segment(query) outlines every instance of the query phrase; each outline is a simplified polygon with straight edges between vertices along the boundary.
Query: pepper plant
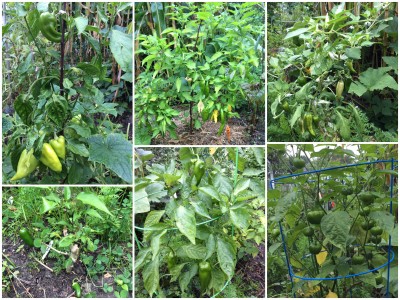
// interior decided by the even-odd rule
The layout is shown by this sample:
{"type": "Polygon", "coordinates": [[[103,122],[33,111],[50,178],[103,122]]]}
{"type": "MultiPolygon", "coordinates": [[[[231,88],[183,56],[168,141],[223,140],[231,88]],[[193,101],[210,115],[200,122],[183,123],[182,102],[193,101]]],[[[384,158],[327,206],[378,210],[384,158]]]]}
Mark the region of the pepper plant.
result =
{"type": "Polygon", "coordinates": [[[343,2],[321,16],[316,17],[314,12],[307,12],[303,19],[295,22],[291,28],[281,28],[285,47],[272,49],[269,57],[268,98],[268,135],[270,141],[370,141],[372,136],[373,140],[388,141],[397,140],[398,108],[397,97],[398,85],[396,81],[397,75],[397,18],[395,14],[395,3],[356,4],[343,2]]]}
{"type": "MultiPolygon", "coordinates": [[[[138,149],[135,155],[136,160],[135,201],[135,234],[137,238],[136,248],[135,271],[137,275],[137,285],[143,285],[149,296],[157,295],[163,297],[211,296],[222,291],[226,283],[234,277],[239,254],[244,255],[243,250],[248,243],[259,244],[264,241],[264,150],[260,148],[239,149],[237,154],[234,148],[211,150],[211,155],[206,148],[180,148],[179,159],[163,164],[149,162],[154,155],[149,151],[138,149]],[[236,171],[235,161],[238,162],[236,171]],[[220,164],[218,157],[222,159],[220,164]]],[[[248,254],[257,255],[254,251],[249,250],[248,254]]]]}
{"type": "Polygon", "coordinates": [[[268,252],[269,270],[281,260],[288,273],[285,255],[289,258],[293,276],[298,276],[304,279],[293,278],[294,285],[282,278],[275,278],[276,282],[269,282],[270,285],[284,280],[286,291],[282,296],[293,296],[326,298],[333,297],[383,297],[389,290],[392,296],[397,297],[397,269],[395,260],[391,263],[389,273],[387,264],[389,259],[396,257],[397,239],[397,170],[391,170],[397,163],[398,151],[395,145],[349,145],[344,148],[337,146],[296,145],[285,149],[285,145],[277,145],[269,144],[267,156],[271,164],[269,170],[271,177],[276,179],[268,193],[268,232],[270,243],[268,252]],[[281,172],[285,168],[298,176],[277,180],[277,177],[288,175],[281,172]],[[294,165],[294,156],[306,162],[300,169],[294,165]],[[280,233],[281,227],[285,245],[283,249],[282,237],[280,233]],[[320,278],[329,278],[332,280],[324,280],[320,278]],[[346,168],[336,168],[348,165],[346,168]]]}
{"type": "MultiPolygon", "coordinates": [[[[257,3],[229,4],[220,2],[200,4],[189,2],[183,5],[176,3],[166,7],[168,19],[172,20],[170,28],[163,22],[164,29],[160,31],[153,28],[152,32],[146,32],[145,21],[147,14],[140,14],[142,8],[147,3],[138,4],[136,10],[137,16],[141,17],[138,21],[138,29],[135,33],[138,46],[135,52],[139,58],[138,74],[136,86],[135,84],[137,132],[140,141],[167,134],[176,139],[176,125],[172,119],[180,114],[176,106],[183,105],[189,115],[189,130],[199,129],[204,121],[211,120],[221,124],[218,134],[222,132],[229,118],[238,116],[238,109],[244,104],[252,105],[249,87],[254,84],[263,85],[262,73],[263,69],[262,63],[264,55],[263,41],[264,37],[264,5],[257,3]],[[260,25],[254,24],[254,20],[260,21],[260,25]]],[[[262,111],[259,106],[257,112],[262,111]]]]}
{"type": "MultiPolygon", "coordinates": [[[[51,188],[20,187],[16,188],[4,188],[2,205],[3,209],[2,227],[3,239],[11,242],[5,251],[9,262],[17,266],[19,271],[18,279],[26,280],[26,274],[37,276],[39,283],[30,288],[31,295],[38,297],[44,294],[40,280],[48,270],[41,265],[35,267],[36,261],[39,261],[52,269],[52,278],[54,283],[49,292],[51,296],[58,296],[75,292],[77,298],[79,287],[83,296],[96,297],[96,293],[107,291],[108,296],[127,298],[132,292],[132,191],[128,188],[104,187],[99,188],[79,187],[51,188]],[[23,254],[27,259],[27,263],[21,266],[21,258],[15,253],[23,254]],[[108,274],[110,280],[106,280],[107,284],[103,284],[105,280],[104,274],[108,274]]],[[[14,278],[14,283],[3,286],[3,295],[6,290],[8,296],[23,297],[27,291],[24,287],[16,283],[14,278]]]]}
{"type": "Polygon", "coordinates": [[[3,30],[4,45],[3,58],[3,70],[7,70],[7,76],[3,78],[3,95],[6,103],[3,118],[3,181],[28,183],[86,183],[90,182],[111,183],[132,182],[132,147],[128,140],[130,131],[129,125],[123,129],[118,119],[130,111],[129,106],[132,71],[132,37],[130,33],[132,14],[131,4],[95,4],[90,11],[102,16],[109,15],[109,19],[101,17],[101,24],[97,27],[90,25],[93,20],[93,15],[81,16],[81,6],[72,3],[68,8],[70,14],[66,14],[68,4],[37,4],[36,3],[6,3],[4,12],[7,23],[3,30]],[[78,52],[80,61],[76,62],[74,56],[78,52]],[[120,67],[118,77],[114,72],[120,67]],[[115,20],[120,26],[114,25],[115,20]]]}

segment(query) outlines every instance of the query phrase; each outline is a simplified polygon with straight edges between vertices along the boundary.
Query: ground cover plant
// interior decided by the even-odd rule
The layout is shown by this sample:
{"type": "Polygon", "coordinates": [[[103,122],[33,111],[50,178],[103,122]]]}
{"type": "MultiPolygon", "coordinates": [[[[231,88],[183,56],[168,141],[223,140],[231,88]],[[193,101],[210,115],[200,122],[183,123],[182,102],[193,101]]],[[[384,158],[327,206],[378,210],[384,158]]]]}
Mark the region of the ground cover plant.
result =
{"type": "Polygon", "coordinates": [[[397,4],[388,2],[354,3],[350,2],[337,4],[323,2],[319,3],[268,3],[268,77],[267,137],[271,141],[397,141],[398,115],[397,79],[398,73],[397,4]]]}
{"type": "Polygon", "coordinates": [[[132,29],[133,8],[131,3],[39,3],[25,2],[23,3],[5,3],[3,11],[4,24],[2,32],[3,82],[2,96],[3,112],[3,182],[12,183],[127,183],[132,182],[132,147],[131,143],[132,103],[132,29]]]}
{"type": "Polygon", "coordinates": [[[137,145],[177,143],[182,144],[263,144],[265,95],[264,90],[264,48],[265,27],[264,23],[265,7],[264,3],[234,3],[220,2],[198,3],[189,2],[181,3],[166,3],[143,2],[135,4],[135,125],[135,139],[137,145]]]}
{"type": "Polygon", "coordinates": [[[19,187],[17,188],[3,188],[2,211],[2,296],[14,298],[61,298],[78,297],[125,298],[132,297],[132,189],[109,187],[95,188],[71,187],[59,188],[19,187]]]}
{"type": "Polygon", "coordinates": [[[160,298],[227,297],[263,297],[265,292],[264,251],[265,221],[264,206],[265,202],[264,189],[264,148],[198,148],[150,149],[146,148],[135,151],[135,240],[135,296],[139,298],[156,297],[160,298]]]}
{"type": "Polygon", "coordinates": [[[268,278],[268,296],[273,297],[336,298],[398,298],[398,280],[397,276],[398,264],[398,228],[397,221],[398,202],[397,167],[398,145],[373,144],[337,146],[301,145],[279,145],[269,144],[268,149],[268,175],[271,179],[284,176],[306,173],[301,175],[274,181],[268,191],[268,278]],[[286,253],[292,270],[289,276],[286,253]],[[390,268],[386,267],[390,260],[390,268]]]}

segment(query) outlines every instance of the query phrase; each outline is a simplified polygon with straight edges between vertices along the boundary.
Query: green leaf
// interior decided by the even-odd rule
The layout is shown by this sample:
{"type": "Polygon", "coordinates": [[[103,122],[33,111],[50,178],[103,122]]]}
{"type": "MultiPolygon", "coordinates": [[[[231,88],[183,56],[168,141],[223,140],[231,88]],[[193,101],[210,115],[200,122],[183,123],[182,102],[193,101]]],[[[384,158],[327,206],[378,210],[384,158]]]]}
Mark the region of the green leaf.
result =
{"type": "Polygon", "coordinates": [[[352,220],[350,216],[347,212],[343,211],[337,211],[326,214],[322,219],[321,222],[321,229],[327,241],[331,242],[331,243],[346,252],[347,241],[348,235],[352,224],[352,220]]]}
{"type": "Polygon", "coordinates": [[[208,260],[214,254],[216,246],[215,238],[213,234],[210,234],[207,241],[206,245],[207,249],[205,258],[204,259],[204,260],[208,260]]]}
{"type": "Polygon", "coordinates": [[[303,112],[304,108],[304,104],[300,104],[302,105],[298,105],[295,112],[291,118],[290,121],[290,125],[292,129],[294,125],[295,125],[297,121],[301,116],[303,112]]]}
{"type": "Polygon", "coordinates": [[[191,244],[182,246],[183,251],[189,258],[199,260],[204,260],[205,258],[206,252],[207,250],[205,246],[201,245],[193,245],[191,244]]]}
{"type": "Polygon", "coordinates": [[[53,209],[57,206],[57,203],[52,201],[47,200],[46,198],[42,197],[42,201],[41,214],[43,214],[53,209]]]}
{"type": "Polygon", "coordinates": [[[217,190],[220,194],[223,194],[229,197],[231,194],[233,189],[233,185],[231,179],[224,175],[220,173],[217,173],[213,178],[213,185],[217,190]]]}
{"type": "Polygon", "coordinates": [[[185,262],[187,263],[181,263],[183,264],[176,265],[170,270],[171,276],[170,282],[172,282],[176,281],[178,277],[182,274],[182,269],[189,263],[185,262]]]}
{"type": "Polygon", "coordinates": [[[246,230],[247,229],[249,225],[248,221],[250,217],[250,215],[248,211],[248,208],[240,208],[236,209],[230,209],[230,218],[233,224],[238,228],[242,230],[246,230]]]}
{"type": "Polygon", "coordinates": [[[142,213],[144,213],[150,211],[150,202],[148,198],[147,191],[146,193],[145,189],[141,189],[137,191],[135,191],[134,196],[134,203],[135,211],[134,209],[135,214],[142,213]]]}
{"type": "Polygon", "coordinates": [[[291,208],[296,199],[297,192],[290,192],[285,195],[278,203],[275,209],[275,215],[269,219],[272,221],[277,222],[278,222],[282,220],[284,218],[291,208]]]}
{"type": "Polygon", "coordinates": [[[337,120],[337,126],[339,129],[340,134],[344,141],[348,141],[351,137],[350,126],[349,120],[343,116],[338,110],[335,111],[338,117],[337,120]]]}
{"type": "Polygon", "coordinates": [[[112,133],[108,135],[105,139],[100,135],[95,135],[88,138],[89,150],[90,155],[89,160],[101,163],[113,171],[121,178],[128,183],[132,183],[132,146],[130,142],[126,140],[124,135],[112,133]]]}
{"type": "Polygon", "coordinates": [[[112,53],[115,59],[120,66],[123,71],[128,73],[132,73],[133,57],[131,54],[133,53],[133,34],[124,33],[118,30],[111,30],[111,36],[109,46],[112,53]]]}
{"type": "Polygon", "coordinates": [[[257,162],[259,165],[260,166],[264,166],[265,154],[264,148],[260,147],[251,147],[251,151],[252,150],[257,162]]]}
{"type": "Polygon", "coordinates": [[[309,29],[307,28],[301,28],[290,32],[285,36],[284,40],[297,36],[298,36],[304,33],[309,31],[309,29]]]}
{"type": "Polygon", "coordinates": [[[28,99],[27,95],[23,94],[20,94],[16,99],[14,102],[14,107],[15,111],[18,115],[24,124],[29,125],[31,124],[31,115],[33,111],[33,109],[31,104],[28,99]]]}
{"type": "Polygon", "coordinates": [[[367,88],[359,82],[352,82],[350,85],[348,93],[353,93],[360,97],[365,93],[367,92],[367,88]]]}
{"type": "Polygon", "coordinates": [[[214,16],[209,12],[198,12],[197,14],[197,18],[200,20],[206,20],[214,16]]]}
{"type": "Polygon", "coordinates": [[[152,254],[153,252],[152,260],[158,259],[158,255],[160,250],[160,240],[162,237],[167,231],[168,230],[163,230],[162,232],[156,235],[153,235],[151,240],[151,244],[152,254]]]}
{"type": "Polygon", "coordinates": [[[386,73],[392,69],[389,67],[382,67],[377,69],[369,68],[361,74],[359,78],[359,82],[353,82],[349,89],[349,93],[354,93],[359,96],[361,96],[363,91],[367,91],[384,90],[385,88],[389,88],[394,90],[398,90],[398,85],[394,78],[386,73]]]}
{"type": "Polygon", "coordinates": [[[217,59],[223,55],[223,52],[218,52],[216,53],[210,58],[208,62],[211,62],[217,59]]]}
{"type": "Polygon", "coordinates": [[[196,244],[195,237],[196,239],[196,220],[195,216],[194,211],[188,209],[183,206],[179,206],[176,212],[175,218],[177,227],[181,233],[185,235],[192,243],[192,244],[196,244]]]}
{"type": "Polygon", "coordinates": [[[67,104],[65,99],[63,99],[60,97],[53,97],[53,99],[49,100],[45,106],[47,115],[51,121],[53,121],[57,126],[61,126],[63,124],[67,114],[67,110],[68,104],[67,104]]]}
{"type": "Polygon", "coordinates": [[[248,168],[244,170],[243,175],[244,176],[252,177],[257,176],[264,173],[265,171],[261,169],[252,168],[248,168]]]}
{"type": "Polygon", "coordinates": [[[27,35],[27,36],[30,42],[31,41],[35,38],[36,38],[39,33],[40,30],[39,23],[40,14],[38,10],[36,9],[32,10],[30,10],[27,15],[27,21],[29,25],[28,25],[30,29],[30,34],[27,35]]]}
{"type": "Polygon", "coordinates": [[[182,84],[182,81],[180,77],[179,76],[176,80],[176,85],[177,91],[179,94],[180,90],[182,84]]]}
{"type": "Polygon", "coordinates": [[[87,157],[89,156],[89,152],[85,145],[85,144],[76,140],[70,139],[66,145],[68,150],[78,155],[83,157],[87,157]]]}
{"type": "Polygon", "coordinates": [[[200,187],[199,190],[204,193],[213,198],[217,200],[217,201],[221,201],[221,199],[219,194],[215,187],[211,186],[208,186],[204,187],[200,187]]]}
{"type": "Polygon", "coordinates": [[[192,278],[196,276],[198,272],[198,264],[196,263],[192,263],[190,266],[189,271],[183,273],[179,278],[179,285],[182,292],[184,293],[186,289],[190,282],[191,282],[192,278]]]}
{"type": "Polygon", "coordinates": [[[135,258],[135,272],[139,272],[141,268],[145,265],[148,254],[150,254],[151,250],[150,248],[142,248],[138,253],[135,258]]]}
{"type": "Polygon", "coordinates": [[[145,289],[146,289],[150,296],[151,298],[157,289],[158,289],[160,276],[159,273],[159,257],[155,258],[157,259],[154,259],[143,268],[143,272],[142,272],[144,284],[145,289]]]}
{"type": "Polygon", "coordinates": [[[82,34],[85,30],[88,24],[88,18],[80,16],[75,18],[74,19],[78,33],[77,31],[78,35],[82,34]]]}
{"type": "Polygon", "coordinates": [[[96,210],[92,209],[88,209],[87,211],[86,209],[86,214],[91,216],[94,217],[104,220],[103,218],[96,210]]]}
{"type": "Polygon", "coordinates": [[[350,59],[361,59],[361,48],[359,47],[356,47],[352,48],[346,48],[345,52],[346,56],[350,59]]]}
{"type": "Polygon", "coordinates": [[[397,55],[396,57],[389,57],[386,56],[382,57],[383,61],[394,70],[397,75],[398,73],[398,59],[397,55]]]}
{"type": "Polygon", "coordinates": [[[76,162],[71,166],[69,170],[68,177],[68,183],[70,184],[74,184],[78,183],[82,184],[87,182],[93,176],[93,172],[87,164],[83,164],[76,162]]]}
{"type": "Polygon", "coordinates": [[[108,210],[108,209],[104,203],[99,199],[97,195],[93,194],[94,193],[80,192],[82,193],[78,194],[76,198],[82,202],[82,203],[93,206],[94,207],[97,209],[102,211],[112,216],[114,215],[108,210]]]}
{"type": "Polygon", "coordinates": [[[223,272],[230,278],[232,278],[235,272],[235,268],[236,262],[235,260],[236,256],[236,251],[230,242],[227,241],[219,237],[217,237],[217,251],[218,261],[223,272]]]}
{"type": "Polygon", "coordinates": [[[208,213],[205,203],[200,201],[196,202],[194,201],[190,201],[190,204],[194,207],[197,214],[201,216],[203,216],[209,219],[211,219],[210,215],[208,213]]]}
{"type": "MultiPolygon", "coordinates": [[[[148,228],[160,222],[161,219],[165,212],[164,210],[154,210],[150,212],[149,213],[146,217],[144,224],[144,228],[148,228]]],[[[147,241],[151,234],[151,231],[147,230],[145,230],[144,233],[144,240],[147,241]]]]}
{"type": "Polygon", "coordinates": [[[98,66],[91,63],[83,62],[79,63],[78,63],[76,67],[80,69],[86,73],[88,75],[92,76],[101,77],[102,72],[98,67],[98,66]]]}
{"type": "Polygon", "coordinates": [[[234,195],[236,196],[241,192],[249,188],[250,184],[250,179],[246,178],[243,178],[238,181],[236,186],[234,190],[234,195]]]}
{"type": "Polygon", "coordinates": [[[65,186],[63,190],[64,190],[64,200],[70,200],[71,196],[71,190],[69,186],[65,186]]]}
{"type": "Polygon", "coordinates": [[[59,247],[68,247],[74,242],[76,237],[75,236],[70,234],[71,235],[68,235],[61,239],[59,243],[59,247]]]}

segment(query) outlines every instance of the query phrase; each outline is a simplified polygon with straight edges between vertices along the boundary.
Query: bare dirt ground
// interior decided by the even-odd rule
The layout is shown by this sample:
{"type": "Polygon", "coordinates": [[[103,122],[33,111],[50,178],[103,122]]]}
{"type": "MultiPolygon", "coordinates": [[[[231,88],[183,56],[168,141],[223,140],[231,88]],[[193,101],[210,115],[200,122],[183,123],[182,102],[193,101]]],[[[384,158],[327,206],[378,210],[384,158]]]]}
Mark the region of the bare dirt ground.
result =
{"type": "Polygon", "coordinates": [[[256,282],[257,289],[251,289],[252,294],[248,296],[259,298],[265,298],[265,244],[258,245],[259,252],[257,256],[253,258],[251,257],[238,261],[236,273],[244,281],[239,284],[249,287],[254,287],[254,283],[256,282]]]}
{"type": "MultiPolygon", "coordinates": [[[[82,291],[82,296],[92,291],[96,293],[96,298],[115,298],[114,292],[105,293],[101,286],[105,283],[115,287],[114,278],[111,276],[98,281],[93,282],[87,274],[85,266],[80,262],[76,263],[72,272],[68,274],[64,270],[59,273],[52,272],[38,263],[32,257],[32,253],[36,258],[40,259],[41,253],[33,248],[23,245],[20,239],[15,243],[7,239],[3,241],[3,269],[5,261],[10,265],[9,261],[15,264],[14,275],[8,290],[5,290],[4,282],[5,278],[11,275],[8,269],[3,272],[3,287],[2,298],[74,298],[75,296],[71,286],[74,279],[79,281],[82,291]]],[[[57,261],[54,259],[46,258],[44,264],[52,269],[57,261]]]]}
{"type": "Polygon", "coordinates": [[[173,121],[177,126],[176,131],[178,138],[173,140],[168,134],[164,137],[159,136],[152,141],[153,145],[265,145],[265,124],[263,116],[259,118],[256,126],[252,126],[246,117],[244,112],[240,114],[242,118],[231,118],[228,122],[231,134],[230,142],[224,129],[220,136],[218,132],[221,124],[210,121],[206,121],[199,130],[194,129],[192,134],[190,134],[189,125],[189,118],[184,116],[184,110],[179,108],[181,111],[180,115],[173,119],[173,121]]]}

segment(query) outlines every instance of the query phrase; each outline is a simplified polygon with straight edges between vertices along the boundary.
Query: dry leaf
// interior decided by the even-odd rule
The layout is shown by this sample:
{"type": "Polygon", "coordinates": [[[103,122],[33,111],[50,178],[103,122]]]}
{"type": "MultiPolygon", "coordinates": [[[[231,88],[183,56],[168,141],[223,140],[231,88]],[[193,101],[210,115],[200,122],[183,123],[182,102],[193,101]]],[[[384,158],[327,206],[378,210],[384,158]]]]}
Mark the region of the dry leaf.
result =
{"type": "Polygon", "coordinates": [[[316,255],[317,262],[320,266],[324,263],[326,259],[328,254],[327,251],[321,251],[320,253],[316,255]]]}
{"type": "Polygon", "coordinates": [[[327,298],[338,298],[337,294],[329,290],[329,292],[326,297],[327,298]]]}
{"type": "Polygon", "coordinates": [[[202,101],[200,99],[200,101],[197,106],[199,114],[200,113],[204,110],[204,105],[202,101]]]}

